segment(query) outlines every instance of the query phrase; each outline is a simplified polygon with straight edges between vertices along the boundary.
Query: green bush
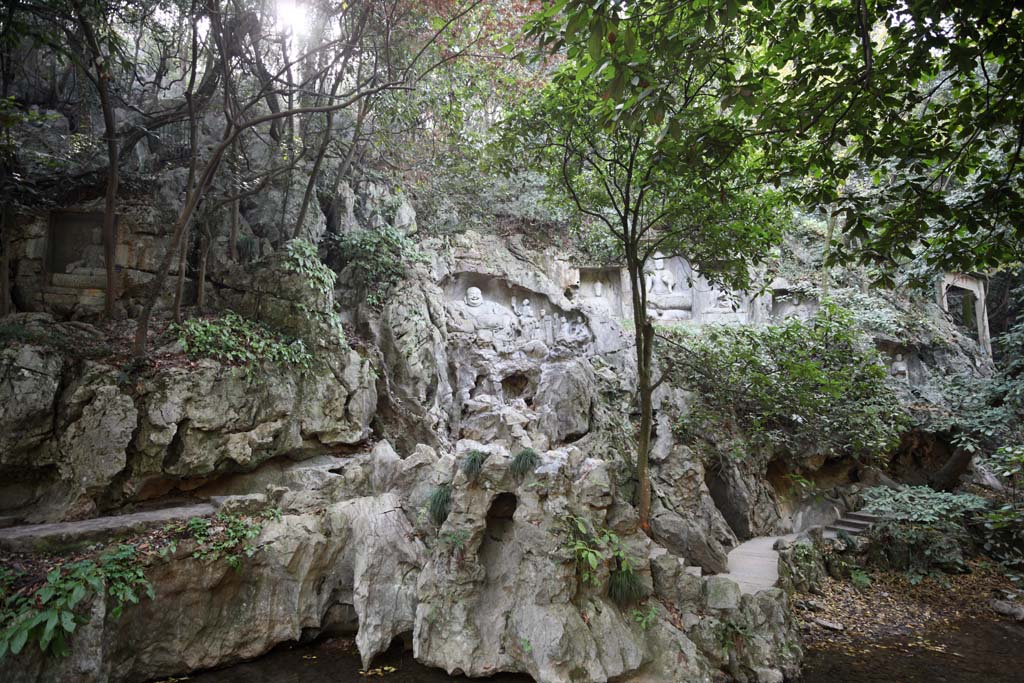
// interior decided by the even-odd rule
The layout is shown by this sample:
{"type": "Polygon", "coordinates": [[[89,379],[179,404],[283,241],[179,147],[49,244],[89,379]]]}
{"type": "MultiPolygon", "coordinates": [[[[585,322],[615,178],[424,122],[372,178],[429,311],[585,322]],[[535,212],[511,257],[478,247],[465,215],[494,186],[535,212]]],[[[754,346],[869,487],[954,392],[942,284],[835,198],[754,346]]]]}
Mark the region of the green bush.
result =
{"type": "Polygon", "coordinates": [[[926,486],[909,486],[899,490],[886,487],[876,487],[865,490],[863,494],[866,504],[865,511],[890,519],[920,524],[935,524],[965,521],[968,515],[985,510],[988,506],[987,500],[972,494],[960,494],[938,491],[926,486]]]}
{"type": "Polygon", "coordinates": [[[850,455],[863,459],[878,458],[895,446],[905,417],[897,398],[886,382],[887,370],[873,346],[855,330],[849,313],[826,302],[809,323],[794,319],[772,326],[707,326],[695,333],[680,329],[663,330],[659,349],[667,377],[676,385],[690,390],[694,399],[690,410],[675,427],[682,438],[692,444],[704,443],[728,456],[734,451],[723,449],[719,435],[740,433],[750,446],[768,447],[795,457],[812,453],[829,456],[850,455]]]}
{"type": "Polygon", "coordinates": [[[185,351],[191,357],[210,357],[222,362],[243,367],[251,377],[260,366],[267,364],[308,370],[313,365],[313,357],[302,340],[289,338],[274,331],[262,323],[245,318],[229,310],[223,316],[216,318],[194,318],[172,327],[185,351]]]}
{"type": "Polygon", "coordinates": [[[285,249],[287,257],[284,264],[285,269],[299,274],[305,277],[310,287],[321,294],[326,295],[332,292],[336,279],[336,273],[320,260],[317,249],[314,245],[307,241],[300,239],[293,239],[286,244],[285,249]]]}
{"type": "Polygon", "coordinates": [[[433,490],[428,500],[428,512],[432,521],[437,526],[441,526],[445,521],[449,515],[451,507],[452,492],[452,488],[450,484],[442,484],[433,490]]]}
{"type": "Polygon", "coordinates": [[[524,448],[515,455],[510,465],[510,469],[515,476],[521,478],[536,468],[540,461],[540,458],[536,451],[531,448],[524,448]]]}
{"type": "Polygon", "coordinates": [[[271,508],[254,517],[246,515],[221,512],[212,518],[190,518],[183,529],[196,541],[196,547],[192,554],[192,558],[214,560],[223,558],[227,565],[236,571],[240,569],[242,557],[252,557],[258,549],[252,542],[262,531],[265,520],[279,518],[280,512],[275,508],[271,508]]]}
{"type": "Polygon", "coordinates": [[[328,253],[340,268],[348,268],[352,284],[363,294],[370,307],[378,310],[382,308],[392,290],[405,276],[408,265],[425,259],[416,249],[414,243],[397,230],[390,226],[372,230],[357,230],[341,235],[328,234],[327,241],[328,253]]]}

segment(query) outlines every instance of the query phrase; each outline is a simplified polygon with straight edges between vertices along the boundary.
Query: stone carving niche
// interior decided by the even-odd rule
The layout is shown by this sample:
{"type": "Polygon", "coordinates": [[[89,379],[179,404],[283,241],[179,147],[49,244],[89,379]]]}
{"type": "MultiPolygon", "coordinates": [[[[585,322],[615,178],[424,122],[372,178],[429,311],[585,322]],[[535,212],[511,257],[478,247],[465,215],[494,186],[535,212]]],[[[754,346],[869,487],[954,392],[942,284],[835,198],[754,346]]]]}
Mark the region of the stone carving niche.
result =
{"type": "Polygon", "coordinates": [[[501,279],[475,273],[460,273],[453,278],[446,288],[446,297],[454,331],[475,335],[476,342],[503,352],[509,352],[530,345],[531,349],[540,350],[539,343],[549,348],[559,345],[577,345],[590,343],[592,336],[584,316],[576,311],[568,311],[554,305],[547,296],[509,283],[501,279]]]}
{"type": "Polygon", "coordinates": [[[613,318],[623,318],[627,309],[624,303],[622,276],[621,269],[617,268],[579,268],[579,296],[581,300],[592,308],[613,318]]]}
{"type": "Polygon", "coordinates": [[[105,276],[102,231],[103,214],[98,212],[81,212],[55,211],[50,214],[45,265],[49,283],[57,286],[102,288],[106,285],[105,276]]]}
{"type": "Polygon", "coordinates": [[[694,279],[692,267],[680,257],[667,258],[657,253],[648,263],[644,273],[648,302],[648,315],[656,321],[684,321],[694,319],[694,289],[692,285],[694,279]]]}

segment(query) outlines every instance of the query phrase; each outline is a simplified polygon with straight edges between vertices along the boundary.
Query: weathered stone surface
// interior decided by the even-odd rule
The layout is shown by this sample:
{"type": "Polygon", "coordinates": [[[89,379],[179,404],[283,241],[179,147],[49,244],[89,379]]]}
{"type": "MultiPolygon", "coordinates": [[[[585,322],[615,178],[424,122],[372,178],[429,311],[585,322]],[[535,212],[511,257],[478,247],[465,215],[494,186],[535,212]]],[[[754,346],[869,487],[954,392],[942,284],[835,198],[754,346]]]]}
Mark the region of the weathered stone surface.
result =
{"type": "Polygon", "coordinates": [[[394,493],[357,499],[328,506],[321,514],[293,514],[268,524],[255,542],[261,549],[236,572],[222,560],[194,559],[189,548],[181,547],[172,561],[153,564],[146,572],[157,594],[153,601],[145,599],[116,619],[107,616],[103,600],[96,600],[92,619],[77,631],[71,659],[42,659],[34,648],[0,663],[0,678],[13,683],[75,680],[84,683],[151,679],[181,674],[258,656],[274,646],[332,626],[333,607],[349,605],[359,617],[357,640],[366,660],[387,647],[394,637],[412,628],[413,600],[419,568],[425,559],[422,545],[414,538],[394,493]]]}
{"type": "Polygon", "coordinates": [[[709,609],[718,610],[732,610],[738,607],[741,594],[740,586],[730,578],[722,576],[712,576],[707,578],[705,582],[706,598],[706,604],[709,609]]]}
{"type": "Polygon", "coordinates": [[[0,349],[0,465],[14,465],[22,463],[27,455],[40,446],[53,434],[55,407],[64,361],[61,354],[52,349],[34,345],[13,344],[0,349]]]}

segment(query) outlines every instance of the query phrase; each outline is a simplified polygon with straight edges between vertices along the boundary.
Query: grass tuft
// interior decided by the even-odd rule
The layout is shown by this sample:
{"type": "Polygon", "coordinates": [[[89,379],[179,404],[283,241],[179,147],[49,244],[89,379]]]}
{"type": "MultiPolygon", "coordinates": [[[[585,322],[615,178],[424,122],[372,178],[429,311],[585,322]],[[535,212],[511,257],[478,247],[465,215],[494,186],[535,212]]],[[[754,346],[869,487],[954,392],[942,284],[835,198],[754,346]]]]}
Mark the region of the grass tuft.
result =
{"type": "Polygon", "coordinates": [[[441,526],[445,521],[449,515],[451,507],[452,489],[451,484],[444,484],[435,488],[431,494],[428,501],[428,512],[432,521],[437,526],[441,526]]]}
{"type": "Polygon", "coordinates": [[[514,475],[521,478],[536,468],[540,461],[540,458],[536,451],[531,448],[525,448],[515,455],[511,463],[510,468],[514,475]]]}
{"type": "Polygon", "coordinates": [[[461,464],[462,471],[470,482],[476,482],[482,469],[482,465],[487,458],[488,454],[478,450],[472,450],[467,453],[461,464]]]}
{"type": "Polygon", "coordinates": [[[636,603],[647,596],[647,592],[638,575],[629,567],[620,565],[612,571],[609,578],[608,595],[620,607],[636,603]]]}

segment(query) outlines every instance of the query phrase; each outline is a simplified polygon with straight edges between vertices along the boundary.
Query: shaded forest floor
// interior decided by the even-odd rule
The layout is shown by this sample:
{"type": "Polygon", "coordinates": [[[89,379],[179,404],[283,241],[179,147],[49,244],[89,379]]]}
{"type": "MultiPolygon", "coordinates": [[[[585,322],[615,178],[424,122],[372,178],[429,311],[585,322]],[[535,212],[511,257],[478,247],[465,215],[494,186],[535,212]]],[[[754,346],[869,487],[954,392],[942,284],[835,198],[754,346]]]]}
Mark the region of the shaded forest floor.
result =
{"type": "Polygon", "coordinates": [[[905,574],[875,572],[868,587],[858,588],[848,581],[827,580],[818,595],[799,595],[796,600],[807,651],[803,680],[807,683],[887,683],[891,682],[1008,683],[1022,680],[1024,669],[1024,626],[993,612],[988,603],[1013,585],[995,569],[978,562],[968,574],[925,578],[915,585],[905,574]]]}

